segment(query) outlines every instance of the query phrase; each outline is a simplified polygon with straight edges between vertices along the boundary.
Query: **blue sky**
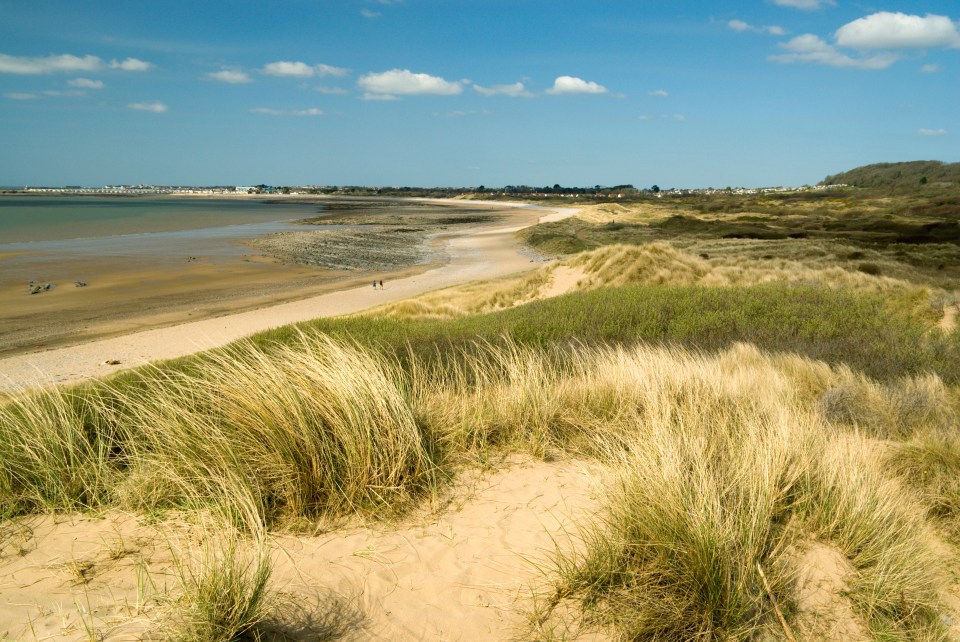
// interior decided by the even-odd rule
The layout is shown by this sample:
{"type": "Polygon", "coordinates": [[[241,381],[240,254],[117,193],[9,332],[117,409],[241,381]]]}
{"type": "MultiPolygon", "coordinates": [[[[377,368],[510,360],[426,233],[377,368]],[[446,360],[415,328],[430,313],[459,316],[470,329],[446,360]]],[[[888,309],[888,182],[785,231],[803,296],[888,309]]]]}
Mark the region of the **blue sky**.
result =
{"type": "Polygon", "coordinates": [[[144,183],[179,184],[554,185],[634,184],[640,187],[708,187],[808,184],[835,172],[874,162],[926,159],[960,161],[960,7],[955,0],[855,2],[843,0],[648,1],[642,0],[399,0],[187,1],[0,0],[0,185],[144,183]]]}

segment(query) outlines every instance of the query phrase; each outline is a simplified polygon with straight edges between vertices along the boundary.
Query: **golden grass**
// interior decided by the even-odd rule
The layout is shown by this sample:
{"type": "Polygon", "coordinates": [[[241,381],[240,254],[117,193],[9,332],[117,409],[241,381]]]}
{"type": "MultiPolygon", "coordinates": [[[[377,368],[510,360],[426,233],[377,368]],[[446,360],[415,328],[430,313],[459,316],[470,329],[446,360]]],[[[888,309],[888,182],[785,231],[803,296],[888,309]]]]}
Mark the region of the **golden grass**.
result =
{"type": "MultiPolygon", "coordinates": [[[[201,372],[157,372],[131,385],[99,388],[97,393],[55,390],[19,398],[0,412],[4,454],[26,451],[3,461],[1,495],[6,512],[89,505],[216,507],[257,539],[265,524],[361,510],[382,514],[426,489],[439,490],[441,468],[486,458],[489,452],[527,451],[546,458],[572,453],[606,463],[610,476],[606,508],[594,524],[581,524],[584,552],[559,556],[543,621],[559,617],[558,605],[574,603],[590,624],[616,630],[625,639],[745,639],[776,628],[769,595],[757,577],[760,564],[778,601],[794,612],[795,551],[807,542],[822,542],[840,550],[855,571],[845,601],[873,635],[897,639],[944,639],[944,562],[931,544],[938,521],[954,516],[960,443],[948,436],[957,430],[957,393],[931,374],[880,384],[842,366],[832,367],[797,356],[767,354],[743,343],[711,356],[676,348],[584,346],[541,348],[483,344],[428,359],[411,355],[403,367],[359,346],[303,333],[292,344],[258,348],[247,342],[216,354],[201,372]]],[[[200,558],[180,576],[191,623],[181,639],[227,639],[263,620],[269,559],[224,546],[220,557],[200,558]],[[241,623],[205,628],[208,621],[241,623]]]]}

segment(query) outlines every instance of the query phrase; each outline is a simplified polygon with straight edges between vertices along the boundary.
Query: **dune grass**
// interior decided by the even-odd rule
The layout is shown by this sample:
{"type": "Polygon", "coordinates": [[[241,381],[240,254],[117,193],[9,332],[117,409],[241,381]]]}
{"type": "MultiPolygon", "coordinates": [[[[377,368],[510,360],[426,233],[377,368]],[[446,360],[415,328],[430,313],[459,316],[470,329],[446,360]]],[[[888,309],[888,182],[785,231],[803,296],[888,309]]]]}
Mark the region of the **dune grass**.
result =
{"type": "Polygon", "coordinates": [[[161,627],[168,638],[180,642],[226,642],[262,639],[262,629],[276,614],[280,603],[276,591],[269,585],[273,567],[263,531],[257,531],[252,539],[241,537],[227,526],[210,523],[203,528],[203,542],[198,548],[177,549],[174,554],[174,567],[177,590],[167,598],[166,615],[160,617],[161,627]]]}
{"type": "Polygon", "coordinates": [[[418,428],[403,396],[398,371],[382,357],[319,336],[298,335],[298,340],[266,352],[246,342],[207,355],[202,368],[192,367],[181,370],[143,369],[134,376],[74,391],[50,390],[22,397],[0,410],[0,450],[4,455],[0,487],[0,502],[6,515],[45,509],[76,509],[114,505],[141,511],[168,508],[196,508],[212,501],[249,521],[230,505],[230,498],[251,498],[258,521],[277,517],[308,517],[401,505],[419,491],[432,486],[436,465],[431,436],[418,428]]]}
{"type": "MultiPolygon", "coordinates": [[[[912,310],[879,294],[774,283],[749,287],[625,286],[577,293],[484,315],[437,322],[363,317],[320,321],[270,332],[203,355],[133,371],[103,382],[20,395],[0,407],[0,509],[6,517],[39,511],[118,507],[140,511],[211,509],[256,542],[260,532],[342,515],[387,516],[440,493],[459,467],[505,453],[588,457],[604,463],[610,473],[605,509],[593,523],[580,524],[581,552],[559,552],[542,628],[570,603],[589,625],[611,629],[625,639],[746,639],[777,630],[770,593],[794,620],[797,552],[810,541],[828,543],[842,553],[854,570],[846,600],[866,628],[879,639],[945,639],[945,563],[935,533],[955,534],[959,443],[957,334],[936,333],[912,310]],[[759,579],[758,564],[770,582],[769,593],[759,579]]],[[[182,572],[183,639],[236,639],[257,628],[270,611],[269,558],[243,546],[191,561],[182,572]]]]}

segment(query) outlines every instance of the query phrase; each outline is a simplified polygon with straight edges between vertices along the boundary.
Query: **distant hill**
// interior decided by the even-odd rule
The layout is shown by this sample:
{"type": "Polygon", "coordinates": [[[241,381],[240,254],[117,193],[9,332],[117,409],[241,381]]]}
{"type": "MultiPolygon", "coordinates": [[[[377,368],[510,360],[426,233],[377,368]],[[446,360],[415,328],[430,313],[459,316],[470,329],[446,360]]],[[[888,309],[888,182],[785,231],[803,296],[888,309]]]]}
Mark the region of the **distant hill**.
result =
{"type": "Polygon", "coordinates": [[[924,182],[928,184],[941,183],[960,184],[960,163],[946,163],[939,161],[912,161],[907,162],[871,164],[827,177],[821,183],[822,185],[841,184],[869,188],[915,187],[924,182]]]}

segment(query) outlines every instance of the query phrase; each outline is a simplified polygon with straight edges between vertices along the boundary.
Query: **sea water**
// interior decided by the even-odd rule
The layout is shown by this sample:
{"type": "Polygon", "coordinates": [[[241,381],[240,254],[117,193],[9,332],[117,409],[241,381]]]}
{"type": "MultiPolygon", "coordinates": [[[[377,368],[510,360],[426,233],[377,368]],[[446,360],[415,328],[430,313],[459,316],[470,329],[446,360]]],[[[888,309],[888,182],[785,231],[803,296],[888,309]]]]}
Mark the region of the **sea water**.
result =
{"type": "Polygon", "coordinates": [[[172,250],[207,255],[221,255],[242,252],[244,247],[236,242],[278,232],[293,230],[292,222],[317,215],[322,207],[316,204],[267,203],[255,200],[199,198],[28,196],[0,196],[0,252],[29,252],[110,256],[137,254],[154,254],[172,250]]]}

